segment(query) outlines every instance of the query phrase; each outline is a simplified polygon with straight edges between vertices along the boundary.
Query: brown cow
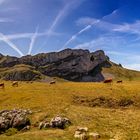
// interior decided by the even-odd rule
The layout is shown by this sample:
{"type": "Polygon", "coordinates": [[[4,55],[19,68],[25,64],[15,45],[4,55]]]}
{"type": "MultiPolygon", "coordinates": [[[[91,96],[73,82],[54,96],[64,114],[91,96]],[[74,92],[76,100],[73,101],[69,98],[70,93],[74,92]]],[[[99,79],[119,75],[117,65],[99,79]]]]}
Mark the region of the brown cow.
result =
{"type": "Polygon", "coordinates": [[[108,79],[104,80],[104,83],[112,83],[113,81],[113,79],[108,79]]]}
{"type": "Polygon", "coordinates": [[[119,80],[115,83],[123,83],[123,81],[121,80],[119,80]]]}
{"type": "Polygon", "coordinates": [[[56,82],[55,81],[51,81],[50,84],[55,84],[56,82]]]}
{"type": "Polygon", "coordinates": [[[0,86],[1,89],[4,89],[5,88],[5,84],[3,83],[1,83],[0,86]]]}
{"type": "Polygon", "coordinates": [[[18,82],[16,81],[12,83],[13,88],[14,87],[18,87],[18,82]]]}

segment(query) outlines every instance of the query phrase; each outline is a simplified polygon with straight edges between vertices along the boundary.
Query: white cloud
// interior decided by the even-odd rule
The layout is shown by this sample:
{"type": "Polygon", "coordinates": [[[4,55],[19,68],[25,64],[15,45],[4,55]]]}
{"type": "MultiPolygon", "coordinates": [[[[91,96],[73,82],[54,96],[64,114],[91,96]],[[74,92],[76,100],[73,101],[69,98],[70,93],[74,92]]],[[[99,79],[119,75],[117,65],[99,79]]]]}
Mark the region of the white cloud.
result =
{"type": "Polygon", "coordinates": [[[138,63],[133,63],[135,64],[129,64],[123,66],[126,68],[130,68],[128,69],[136,70],[140,71],[140,64],[138,63]]]}
{"type": "Polygon", "coordinates": [[[97,22],[98,19],[93,18],[89,17],[83,17],[81,18],[76,21],[76,25],[80,26],[79,25],[81,26],[82,25],[86,26],[84,25],[90,25],[97,22]]]}
{"type": "Polygon", "coordinates": [[[100,37],[93,39],[90,41],[79,44],[73,48],[82,49],[89,49],[93,50],[100,49],[104,49],[104,50],[112,48],[113,50],[113,48],[117,48],[119,46],[125,46],[126,44],[126,40],[119,36],[113,36],[112,34],[108,35],[110,34],[102,34],[100,37]]]}
{"type": "MultiPolygon", "coordinates": [[[[140,20],[138,20],[133,23],[128,23],[118,24],[114,24],[109,22],[108,23],[106,19],[108,19],[111,15],[111,17],[118,12],[118,10],[114,10],[112,13],[103,17],[97,25],[96,23],[96,27],[102,29],[107,30],[111,32],[116,32],[120,33],[119,32],[121,33],[134,34],[138,36],[139,38],[140,36],[140,20]]],[[[93,18],[89,17],[83,17],[79,19],[76,22],[77,25],[87,25],[93,23],[91,22],[96,22],[98,19],[93,18]]]]}
{"type": "Polygon", "coordinates": [[[126,23],[122,24],[123,25],[118,25],[117,27],[113,29],[113,31],[122,32],[131,33],[132,34],[136,34],[140,35],[140,20],[138,20],[133,23],[128,23],[130,24],[126,23]]]}
{"type": "Polygon", "coordinates": [[[123,56],[128,57],[131,55],[127,53],[117,52],[119,51],[106,51],[107,54],[115,55],[119,56],[123,56]]]}
{"type": "Polygon", "coordinates": [[[10,22],[14,22],[14,20],[7,18],[0,18],[0,23],[10,22]]]}
{"type": "MultiPolygon", "coordinates": [[[[98,20],[99,22],[99,19],[98,19],[91,17],[83,17],[79,18],[76,22],[76,23],[78,26],[81,25],[91,25],[97,22],[98,20]]],[[[117,14],[118,10],[118,9],[115,10],[111,12],[111,13],[104,16],[100,19],[100,24],[101,23],[103,23],[103,25],[106,20],[107,19],[117,14]]]]}
{"type": "MultiPolygon", "coordinates": [[[[114,10],[114,11],[107,15],[106,15],[100,19],[91,18],[85,17],[87,18],[82,18],[77,21],[77,24],[87,24],[85,25],[87,26],[82,29],[77,33],[73,35],[72,36],[64,45],[62,48],[63,49],[72,42],[81,34],[93,27],[94,25],[99,26],[97,25],[101,26],[100,25],[102,26],[103,24],[101,23],[105,23],[104,24],[108,22],[104,22],[103,19],[107,18],[109,16],[114,14],[115,12],[116,14],[116,10],[114,10]]],[[[105,29],[107,27],[108,30],[109,28],[108,27],[114,26],[111,24],[110,26],[106,25],[108,26],[105,26],[105,29]]]]}
{"type": "Polygon", "coordinates": [[[123,66],[126,68],[135,70],[139,70],[140,72],[140,62],[139,64],[140,60],[140,56],[138,54],[130,53],[123,52],[117,51],[106,51],[107,56],[108,55],[112,55],[118,58],[121,58],[121,61],[123,61],[123,66]]]}

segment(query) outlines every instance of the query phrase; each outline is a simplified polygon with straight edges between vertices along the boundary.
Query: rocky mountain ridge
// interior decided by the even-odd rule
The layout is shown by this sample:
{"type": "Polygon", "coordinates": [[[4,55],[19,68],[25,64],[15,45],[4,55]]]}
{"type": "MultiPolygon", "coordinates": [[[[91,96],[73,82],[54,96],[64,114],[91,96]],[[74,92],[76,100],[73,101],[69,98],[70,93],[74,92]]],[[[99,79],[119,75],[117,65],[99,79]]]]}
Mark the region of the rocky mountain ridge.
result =
{"type": "Polygon", "coordinates": [[[64,50],[59,52],[43,53],[32,56],[30,55],[24,56],[20,58],[8,56],[3,56],[5,55],[0,54],[0,78],[7,80],[19,80],[26,81],[40,79],[45,76],[55,77],[59,77],[67,80],[74,81],[103,81],[104,77],[101,72],[102,67],[111,67],[112,64],[110,63],[109,58],[105,55],[104,51],[100,50],[93,52],[87,51],[89,50],[75,49],[66,49],[64,50]]]}

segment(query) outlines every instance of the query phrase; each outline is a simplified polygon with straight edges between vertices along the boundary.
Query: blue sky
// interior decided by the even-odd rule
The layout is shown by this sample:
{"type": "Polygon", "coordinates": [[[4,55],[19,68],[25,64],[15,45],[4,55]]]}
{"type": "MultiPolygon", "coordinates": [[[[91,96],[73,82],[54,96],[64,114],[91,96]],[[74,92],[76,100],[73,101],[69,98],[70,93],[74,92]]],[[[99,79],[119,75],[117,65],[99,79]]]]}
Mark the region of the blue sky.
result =
{"type": "Polygon", "coordinates": [[[140,4],[140,0],[0,0],[0,53],[7,55],[20,56],[29,54],[33,55],[38,53],[45,52],[58,51],[67,48],[80,49],[78,48],[87,49],[91,51],[95,51],[101,49],[105,51],[105,52],[110,58],[113,62],[121,63],[124,67],[132,69],[140,70],[140,4]]]}

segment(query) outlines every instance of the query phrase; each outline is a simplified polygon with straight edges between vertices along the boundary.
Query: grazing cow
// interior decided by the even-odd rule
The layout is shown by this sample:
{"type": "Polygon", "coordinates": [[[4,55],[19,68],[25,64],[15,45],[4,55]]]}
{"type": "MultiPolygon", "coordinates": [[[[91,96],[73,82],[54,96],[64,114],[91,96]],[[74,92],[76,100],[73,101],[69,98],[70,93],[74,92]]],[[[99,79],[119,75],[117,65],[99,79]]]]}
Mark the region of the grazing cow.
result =
{"type": "Polygon", "coordinates": [[[104,80],[104,83],[112,83],[113,81],[113,79],[108,79],[104,80]]]}
{"type": "Polygon", "coordinates": [[[4,83],[1,83],[0,86],[1,89],[4,89],[5,87],[4,83]]]}
{"type": "Polygon", "coordinates": [[[56,82],[55,81],[51,81],[50,84],[55,84],[56,82]]]}
{"type": "Polygon", "coordinates": [[[12,83],[13,88],[14,87],[18,87],[18,81],[17,83],[16,81],[12,83]]]}
{"type": "Polygon", "coordinates": [[[122,82],[124,81],[120,80],[115,83],[124,83],[122,82]]]}

